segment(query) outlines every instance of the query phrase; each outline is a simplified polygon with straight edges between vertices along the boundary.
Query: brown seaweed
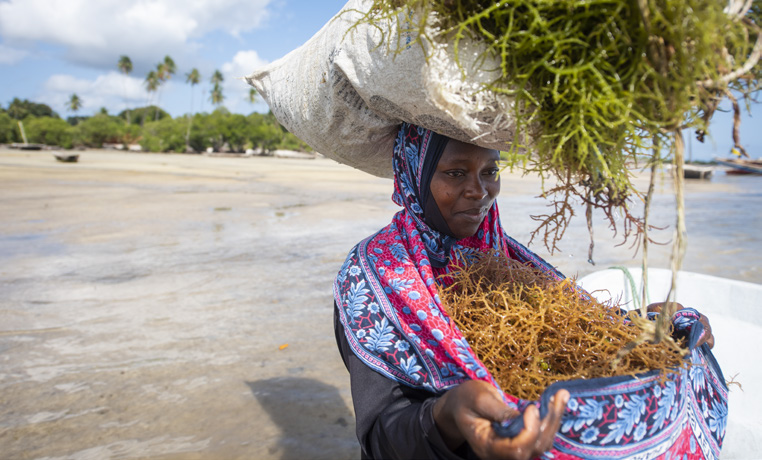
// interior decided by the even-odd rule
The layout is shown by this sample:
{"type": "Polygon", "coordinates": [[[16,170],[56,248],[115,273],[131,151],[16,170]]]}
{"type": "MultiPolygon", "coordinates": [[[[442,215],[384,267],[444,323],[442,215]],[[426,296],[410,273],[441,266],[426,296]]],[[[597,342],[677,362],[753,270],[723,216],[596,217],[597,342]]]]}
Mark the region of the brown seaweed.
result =
{"type": "Polygon", "coordinates": [[[579,291],[573,279],[558,281],[534,268],[503,256],[482,256],[478,261],[452,274],[453,283],[440,291],[442,303],[471,346],[505,392],[526,399],[537,399],[548,385],[560,380],[587,379],[620,375],[632,375],[657,369],[669,372],[682,365],[685,350],[671,338],[657,343],[640,343],[627,353],[621,353],[625,346],[635,344],[642,335],[636,312],[622,314],[618,307],[603,304],[579,291]]]}

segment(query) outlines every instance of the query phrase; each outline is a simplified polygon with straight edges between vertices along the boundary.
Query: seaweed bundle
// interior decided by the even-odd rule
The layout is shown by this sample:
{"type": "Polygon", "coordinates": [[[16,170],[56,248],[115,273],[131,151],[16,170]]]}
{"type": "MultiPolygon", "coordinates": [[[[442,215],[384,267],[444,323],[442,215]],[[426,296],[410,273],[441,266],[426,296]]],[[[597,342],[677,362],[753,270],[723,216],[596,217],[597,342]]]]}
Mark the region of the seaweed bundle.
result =
{"type": "Polygon", "coordinates": [[[632,375],[653,370],[672,371],[683,364],[684,349],[669,337],[655,344],[638,340],[642,331],[636,326],[638,318],[617,313],[619,309],[606,306],[580,293],[574,286],[573,280],[557,281],[531,267],[503,256],[482,256],[477,262],[452,273],[453,283],[440,292],[442,303],[470,345],[495,378],[503,391],[524,399],[536,400],[548,385],[560,380],[587,379],[620,375],[632,375]],[[626,353],[621,351],[639,343],[626,353]]]}
{"type": "MultiPolygon", "coordinates": [[[[417,42],[426,50],[453,43],[456,60],[468,41],[485,45],[480,59],[487,71],[499,67],[499,76],[480,90],[510,95],[516,102],[506,115],[515,118],[519,131],[542,134],[528,142],[520,139],[506,147],[512,165],[557,178],[559,185],[543,192],[552,200],[549,214],[537,217],[547,247],[554,250],[574,212],[569,200],[580,200],[591,208],[602,209],[616,233],[616,212],[623,214],[623,237],[643,232],[647,225],[632,210],[632,195],[643,197],[632,185],[629,169],[634,165],[653,166],[672,158],[682,168],[682,129],[694,129],[701,139],[721,99],[730,98],[738,119],[737,95],[749,98],[758,90],[762,69],[756,65],[762,53],[761,23],[762,5],[748,0],[537,0],[374,0],[362,19],[383,31],[398,18],[407,18],[397,32],[407,38],[386,37],[386,43],[401,50],[417,42]]],[[[736,126],[733,133],[734,143],[742,152],[736,126]]],[[[463,79],[470,78],[463,67],[463,79]]]]}

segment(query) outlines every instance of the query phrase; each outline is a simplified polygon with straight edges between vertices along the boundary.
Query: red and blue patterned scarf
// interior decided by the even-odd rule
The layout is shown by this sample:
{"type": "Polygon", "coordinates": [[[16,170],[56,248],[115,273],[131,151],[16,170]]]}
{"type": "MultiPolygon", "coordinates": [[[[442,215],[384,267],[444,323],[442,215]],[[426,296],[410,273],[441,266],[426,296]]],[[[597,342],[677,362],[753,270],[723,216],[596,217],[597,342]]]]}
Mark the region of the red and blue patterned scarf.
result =
{"type": "Polygon", "coordinates": [[[335,280],[334,295],[346,336],[352,350],[364,363],[387,377],[410,386],[440,393],[468,379],[481,379],[496,385],[491,376],[442,307],[438,293],[439,277],[478,252],[501,251],[514,258],[534,265],[558,278],[563,278],[555,269],[504,233],[499,219],[497,203],[493,204],[475,236],[459,240],[431,228],[424,220],[421,186],[429,182],[422,177],[427,159],[436,133],[405,123],[396,137],[393,161],[395,175],[393,201],[404,208],[394,216],[391,223],[353,248],[335,280]]]}
{"type": "MultiPolygon", "coordinates": [[[[339,271],[334,284],[334,297],[346,338],[355,355],[368,366],[385,376],[409,386],[440,394],[467,379],[480,379],[499,387],[442,307],[438,293],[439,285],[453,266],[463,264],[477,252],[500,251],[512,258],[532,265],[557,278],[564,278],[554,268],[503,232],[495,202],[474,236],[459,240],[431,228],[424,218],[420,187],[429,181],[422,178],[431,154],[434,133],[405,123],[399,131],[394,150],[395,191],[392,199],[402,207],[390,224],[354,247],[339,271]]],[[[690,366],[664,376],[656,371],[641,375],[558,382],[547,389],[539,401],[523,401],[506,394],[505,401],[521,411],[530,404],[538,404],[542,417],[547,411],[550,397],[561,388],[567,389],[571,396],[552,450],[542,457],[558,460],[575,458],[700,459],[718,458],[727,422],[727,387],[718,364],[707,346],[695,347],[704,331],[695,309],[683,309],[673,319],[674,329],[690,338],[690,366]]],[[[498,432],[513,437],[524,423],[520,417],[505,426],[495,425],[498,432]]]]}

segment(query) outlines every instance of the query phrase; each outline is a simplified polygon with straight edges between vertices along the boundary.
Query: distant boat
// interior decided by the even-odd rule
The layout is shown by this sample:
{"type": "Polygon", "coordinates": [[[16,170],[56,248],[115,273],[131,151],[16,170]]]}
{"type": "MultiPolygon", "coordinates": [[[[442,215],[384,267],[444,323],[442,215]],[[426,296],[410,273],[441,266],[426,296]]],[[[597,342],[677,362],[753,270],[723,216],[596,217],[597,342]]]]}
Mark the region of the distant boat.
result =
{"type": "MultiPolygon", "coordinates": [[[[686,179],[710,179],[713,173],[715,168],[712,166],[706,166],[702,165],[690,164],[687,163],[683,165],[683,177],[686,179]]],[[[667,165],[670,171],[673,176],[676,169],[674,165],[667,165]]]]}
{"type": "Polygon", "coordinates": [[[685,179],[710,179],[713,173],[714,169],[712,166],[704,166],[689,164],[685,164],[683,167],[685,179]]]}
{"type": "Polygon", "coordinates": [[[39,144],[19,143],[13,143],[8,146],[13,149],[28,150],[41,150],[44,146],[43,144],[39,144]]]}
{"type": "Polygon", "coordinates": [[[762,160],[758,159],[757,160],[736,158],[723,159],[715,158],[715,161],[719,164],[731,168],[726,171],[727,174],[762,174],[762,160]]]}
{"type": "Polygon", "coordinates": [[[61,162],[66,162],[70,163],[74,162],[78,162],[79,154],[71,154],[60,152],[54,152],[53,154],[56,159],[57,160],[61,162]]]}

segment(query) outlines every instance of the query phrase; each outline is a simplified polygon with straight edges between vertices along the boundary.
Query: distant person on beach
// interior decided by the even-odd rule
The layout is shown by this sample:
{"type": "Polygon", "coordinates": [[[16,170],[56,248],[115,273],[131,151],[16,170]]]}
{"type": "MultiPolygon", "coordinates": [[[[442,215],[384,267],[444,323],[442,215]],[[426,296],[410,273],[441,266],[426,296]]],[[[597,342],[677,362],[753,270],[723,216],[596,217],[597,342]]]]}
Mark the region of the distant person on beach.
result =
{"type": "Polygon", "coordinates": [[[459,332],[451,326],[437,296],[439,276],[448,272],[448,266],[470,252],[498,250],[515,259],[527,262],[558,278],[563,275],[503,232],[495,200],[500,190],[498,152],[457,141],[407,123],[400,128],[394,147],[394,202],[403,207],[388,226],[358,244],[350,253],[335,281],[335,331],[339,348],[349,373],[363,459],[430,458],[533,458],[550,449],[569,396],[565,389],[557,393],[548,413],[543,419],[534,405],[523,414],[525,428],[515,438],[499,438],[491,425],[519,415],[515,409],[507,405],[459,332]]]}

